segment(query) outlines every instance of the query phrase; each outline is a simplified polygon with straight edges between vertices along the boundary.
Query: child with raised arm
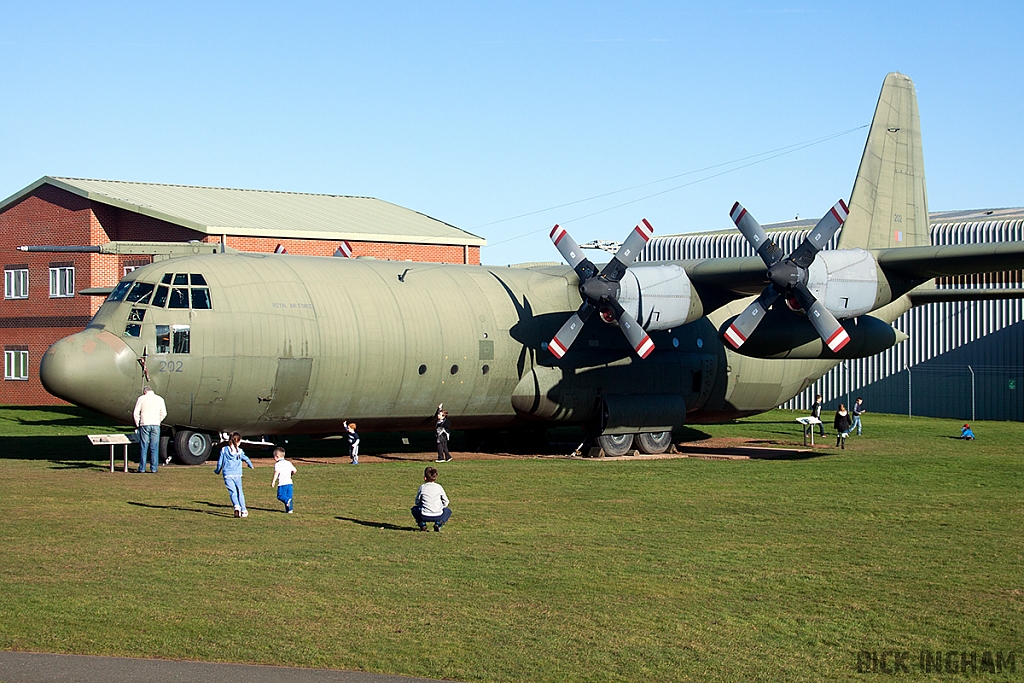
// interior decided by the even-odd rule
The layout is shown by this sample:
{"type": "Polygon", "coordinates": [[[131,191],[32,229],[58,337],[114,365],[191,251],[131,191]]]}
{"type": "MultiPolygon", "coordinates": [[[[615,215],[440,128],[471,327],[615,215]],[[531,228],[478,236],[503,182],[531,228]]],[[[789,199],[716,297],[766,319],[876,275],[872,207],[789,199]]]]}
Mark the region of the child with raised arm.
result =
{"type": "Polygon", "coordinates": [[[275,470],[271,486],[277,486],[277,498],[284,504],[286,513],[293,514],[293,488],[292,475],[297,471],[293,464],[285,459],[285,449],[278,447],[273,450],[273,455],[275,462],[275,470]]]}
{"type": "Polygon", "coordinates": [[[354,422],[350,423],[346,421],[343,424],[346,430],[346,437],[349,447],[349,454],[351,458],[351,464],[355,465],[359,463],[358,455],[360,439],[356,429],[357,424],[354,422]]]}
{"type": "Polygon", "coordinates": [[[426,467],[424,473],[424,482],[419,488],[411,511],[421,531],[427,531],[428,523],[433,522],[434,532],[440,532],[442,527],[449,519],[451,515],[449,500],[443,487],[436,482],[438,472],[435,467],[426,467]]]}

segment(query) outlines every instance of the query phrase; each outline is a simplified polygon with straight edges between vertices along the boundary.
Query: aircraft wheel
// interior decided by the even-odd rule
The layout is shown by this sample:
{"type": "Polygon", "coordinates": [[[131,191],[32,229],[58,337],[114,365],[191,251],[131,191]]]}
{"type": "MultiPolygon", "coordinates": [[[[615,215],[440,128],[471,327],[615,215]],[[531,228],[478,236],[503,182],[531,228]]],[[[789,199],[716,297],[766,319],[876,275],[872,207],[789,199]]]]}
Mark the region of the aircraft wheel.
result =
{"type": "Polygon", "coordinates": [[[596,439],[597,443],[604,451],[609,456],[620,456],[624,455],[630,451],[633,444],[634,435],[630,434],[618,434],[614,435],[602,435],[596,439]]]}
{"type": "Polygon", "coordinates": [[[649,454],[659,454],[664,453],[672,446],[672,431],[665,431],[656,433],[641,433],[637,435],[635,441],[638,448],[642,453],[649,454]]]}
{"type": "Polygon", "coordinates": [[[203,463],[209,458],[212,448],[211,436],[205,433],[182,430],[177,432],[174,437],[175,455],[178,462],[187,465],[198,465],[203,463]]]}

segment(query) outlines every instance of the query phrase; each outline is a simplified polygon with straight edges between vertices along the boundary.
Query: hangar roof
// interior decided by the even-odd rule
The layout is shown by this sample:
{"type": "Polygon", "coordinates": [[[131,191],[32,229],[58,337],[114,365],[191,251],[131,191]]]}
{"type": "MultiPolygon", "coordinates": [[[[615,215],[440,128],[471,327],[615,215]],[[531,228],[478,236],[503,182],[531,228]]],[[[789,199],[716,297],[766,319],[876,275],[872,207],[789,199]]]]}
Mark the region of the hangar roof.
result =
{"type": "MultiPolygon", "coordinates": [[[[933,211],[929,213],[929,221],[931,225],[942,224],[1018,220],[1024,219],[1024,207],[1014,208],[980,209],[937,212],[933,211]]],[[[818,218],[797,220],[761,225],[766,230],[808,230],[814,227],[818,218]]],[[[715,235],[736,232],[731,228],[659,235],[655,239],[673,237],[686,237],[700,235],[715,235]]]]}
{"type": "Polygon", "coordinates": [[[207,234],[258,237],[436,244],[464,246],[484,246],[487,240],[425,215],[375,198],[362,197],[113,181],[44,176],[38,181],[0,203],[0,212],[43,185],[51,185],[96,202],[152,217],[207,234]]]}

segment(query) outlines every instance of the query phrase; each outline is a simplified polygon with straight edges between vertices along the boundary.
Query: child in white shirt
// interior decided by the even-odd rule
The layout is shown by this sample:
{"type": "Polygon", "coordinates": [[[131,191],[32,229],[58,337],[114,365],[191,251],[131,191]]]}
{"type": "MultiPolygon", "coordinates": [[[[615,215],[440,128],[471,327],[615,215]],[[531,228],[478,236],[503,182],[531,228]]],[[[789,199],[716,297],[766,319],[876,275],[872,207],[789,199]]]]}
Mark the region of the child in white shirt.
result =
{"type": "Polygon", "coordinates": [[[271,485],[277,487],[277,496],[278,500],[284,503],[286,513],[293,514],[293,489],[292,474],[297,471],[293,464],[285,459],[285,449],[278,447],[273,450],[273,455],[275,462],[275,470],[271,485]]]}
{"type": "Polygon", "coordinates": [[[419,487],[416,497],[414,506],[411,511],[419,526],[420,531],[427,531],[427,523],[433,522],[434,531],[439,532],[441,528],[449,519],[451,515],[449,500],[443,487],[435,482],[439,473],[435,467],[426,467],[424,473],[424,483],[419,487]]]}

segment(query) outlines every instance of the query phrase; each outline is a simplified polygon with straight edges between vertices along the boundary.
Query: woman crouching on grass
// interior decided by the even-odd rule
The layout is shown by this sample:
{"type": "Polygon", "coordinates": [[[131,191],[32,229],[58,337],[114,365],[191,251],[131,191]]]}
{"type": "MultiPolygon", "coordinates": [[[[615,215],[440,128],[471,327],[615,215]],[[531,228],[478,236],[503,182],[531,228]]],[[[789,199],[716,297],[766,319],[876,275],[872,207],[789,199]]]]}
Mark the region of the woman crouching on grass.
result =
{"type": "Polygon", "coordinates": [[[253,465],[240,446],[241,436],[238,432],[234,432],[231,436],[228,444],[221,449],[219,459],[214,474],[223,474],[224,482],[230,496],[231,502],[234,508],[234,517],[248,517],[242,485],[242,462],[246,463],[251,470],[253,465]]]}

